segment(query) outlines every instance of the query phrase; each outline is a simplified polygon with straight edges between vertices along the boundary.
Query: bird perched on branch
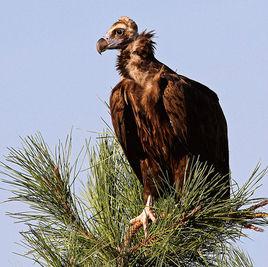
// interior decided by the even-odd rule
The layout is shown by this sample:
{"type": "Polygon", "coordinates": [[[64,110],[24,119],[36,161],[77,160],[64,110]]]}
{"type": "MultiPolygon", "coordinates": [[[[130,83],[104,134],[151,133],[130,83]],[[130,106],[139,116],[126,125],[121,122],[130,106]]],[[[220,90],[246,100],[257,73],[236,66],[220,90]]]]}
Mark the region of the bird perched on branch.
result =
{"type": "Polygon", "coordinates": [[[154,201],[163,194],[168,186],[165,182],[167,176],[170,184],[180,189],[183,184],[187,161],[193,156],[199,156],[199,160],[213,165],[218,173],[226,176],[223,182],[227,189],[224,197],[229,197],[229,163],[227,131],[227,124],[216,93],[200,83],[178,74],[156,59],[154,55],[155,45],[153,39],[154,35],[153,31],[139,33],[137,25],[133,20],[127,17],[120,17],[107,32],[104,38],[99,39],[97,43],[97,51],[101,53],[110,49],[116,49],[120,51],[117,60],[117,69],[121,77],[120,82],[113,88],[110,99],[110,108],[113,126],[117,137],[132,168],[144,188],[144,196],[145,208],[141,214],[130,222],[134,224],[138,222],[143,224],[146,236],[148,220],[155,221],[156,216],[152,207],[154,201]]]}

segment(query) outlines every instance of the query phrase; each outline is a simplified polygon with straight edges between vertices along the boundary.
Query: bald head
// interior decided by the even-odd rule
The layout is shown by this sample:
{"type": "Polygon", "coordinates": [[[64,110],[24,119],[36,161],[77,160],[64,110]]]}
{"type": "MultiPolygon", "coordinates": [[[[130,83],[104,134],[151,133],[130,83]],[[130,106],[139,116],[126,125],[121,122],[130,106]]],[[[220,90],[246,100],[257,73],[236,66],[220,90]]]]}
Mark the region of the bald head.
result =
{"type": "Polygon", "coordinates": [[[124,16],[122,16],[109,28],[105,36],[105,38],[101,38],[97,43],[97,50],[99,53],[103,52],[108,49],[121,49],[127,44],[134,40],[135,38],[138,34],[138,29],[137,25],[133,20],[128,17],[124,16]]]}

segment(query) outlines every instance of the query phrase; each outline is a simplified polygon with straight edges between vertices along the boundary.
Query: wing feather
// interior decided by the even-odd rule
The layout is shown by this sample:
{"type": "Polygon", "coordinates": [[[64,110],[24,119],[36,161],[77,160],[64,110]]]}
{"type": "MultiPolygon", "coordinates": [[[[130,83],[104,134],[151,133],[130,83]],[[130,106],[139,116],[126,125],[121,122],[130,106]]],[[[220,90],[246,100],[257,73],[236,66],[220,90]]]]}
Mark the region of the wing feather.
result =
{"type": "Polygon", "coordinates": [[[141,183],[143,183],[140,162],[145,158],[145,154],[141,144],[138,136],[137,127],[131,106],[128,104],[127,95],[127,91],[131,85],[123,80],[113,89],[110,99],[110,107],[112,122],[115,132],[117,138],[122,147],[125,154],[131,166],[141,183]]]}
{"type": "Polygon", "coordinates": [[[199,155],[203,161],[207,161],[215,166],[217,170],[223,174],[229,173],[229,158],[227,132],[227,126],[225,118],[219,103],[217,95],[211,90],[205,86],[199,83],[182,76],[177,76],[177,78],[173,78],[167,77],[168,82],[163,94],[163,102],[175,134],[179,140],[183,140],[184,144],[192,155],[199,155]]]}

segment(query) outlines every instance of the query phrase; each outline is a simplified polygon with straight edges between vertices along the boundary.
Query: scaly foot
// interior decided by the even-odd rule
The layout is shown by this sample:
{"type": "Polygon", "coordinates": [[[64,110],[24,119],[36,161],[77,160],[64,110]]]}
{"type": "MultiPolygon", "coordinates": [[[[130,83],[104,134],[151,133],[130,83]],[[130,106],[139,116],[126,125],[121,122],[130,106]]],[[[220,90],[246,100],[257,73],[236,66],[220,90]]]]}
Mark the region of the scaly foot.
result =
{"type": "Polygon", "coordinates": [[[152,207],[153,202],[152,200],[152,196],[150,195],[149,194],[146,205],[144,209],[140,215],[130,221],[130,224],[133,226],[137,224],[142,224],[143,226],[145,237],[146,239],[148,235],[148,220],[150,219],[153,223],[156,222],[156,218],[155,213],[152,207]]]}

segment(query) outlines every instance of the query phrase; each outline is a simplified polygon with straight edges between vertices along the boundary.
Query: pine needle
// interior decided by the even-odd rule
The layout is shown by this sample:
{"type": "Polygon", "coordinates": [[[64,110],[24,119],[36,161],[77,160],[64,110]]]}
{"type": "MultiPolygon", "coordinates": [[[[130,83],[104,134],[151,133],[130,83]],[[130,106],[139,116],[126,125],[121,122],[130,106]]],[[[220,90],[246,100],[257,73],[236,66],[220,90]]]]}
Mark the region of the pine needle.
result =
{"type": "Polygon", "coordinates": [[[267,169],[261,170],[259,164],[254,170],[248,181],[241,188],[233,181],[231,190],[232,194],[230,199],[220,200],[226,189],[219,181],[224,178],[217,174],[212,167],[195,159],[189,162],[184,185],[180,193],[170,186],[170,192],[156,202],[154,208],[158,218],[157,222],[149,226],[149,236],[145,239],[141,225],[130,227],[129,221],[143,210],[142,187],[129,165],[111,132],[107,131],[100,135],[96,146],[92,147],[86,142],[84,154],[82,150],[72,164],[71,139],[69,135],[64,143],[59,142],[53,154],[40,134],[22,139],[22,149],[10,149],[5,161],[1,163],[2,174],[7,177],[2,180],[8,184],[13,195],[9,200],[23,202],[29,205],[29,210],[8,213],[18,221],[25,224],[25,229],[22,233],[25,255],[41,266],[187,266],[253,266],[249,257],[237,247],[238,241],[252,230],[261,232],[268,223],[267,219],[268,215],[263,209],[268,203],[268,198],[253,198],[261,180],[267,174],[267,169]],[[78,178],[88,179],[83,185],[83,191],[79,196],[75,192],[78,178]],[[206,179],[208,173],[213,174],[213,180],[206,179]]]}

